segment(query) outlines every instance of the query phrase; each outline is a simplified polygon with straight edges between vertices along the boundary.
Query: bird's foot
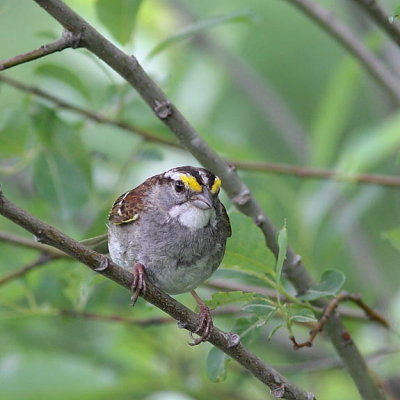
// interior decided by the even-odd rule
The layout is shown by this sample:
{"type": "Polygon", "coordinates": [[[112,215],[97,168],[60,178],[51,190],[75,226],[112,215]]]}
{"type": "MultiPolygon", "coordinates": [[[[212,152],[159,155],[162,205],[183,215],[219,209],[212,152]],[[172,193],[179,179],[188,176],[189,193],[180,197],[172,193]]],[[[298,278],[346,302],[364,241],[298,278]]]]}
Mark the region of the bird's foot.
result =
{"type": "Polygon", "coordinates": [[[132,297],[131,295],[132,306],[134,306],[139,296],[144,294],[146,290],[146,275],[144,265],[140,263],[136,263],[133,267],[132,273],[134,277],[131,287],[132,297]]]}
{"type": "MultiPolygon", "coordinates": [[[[210,338],[213,327],[213,322],[210,310],[206,305],[193,290],[191,293],[195,299],[198,305],[200,310],[199,314],[199,323],[194,332],[200,336],[188,345],[194,346],[198,345],[203,342],[207,341],[210,338]]],[[[192,331],[190,334],[193,339],[192,331]]]]}

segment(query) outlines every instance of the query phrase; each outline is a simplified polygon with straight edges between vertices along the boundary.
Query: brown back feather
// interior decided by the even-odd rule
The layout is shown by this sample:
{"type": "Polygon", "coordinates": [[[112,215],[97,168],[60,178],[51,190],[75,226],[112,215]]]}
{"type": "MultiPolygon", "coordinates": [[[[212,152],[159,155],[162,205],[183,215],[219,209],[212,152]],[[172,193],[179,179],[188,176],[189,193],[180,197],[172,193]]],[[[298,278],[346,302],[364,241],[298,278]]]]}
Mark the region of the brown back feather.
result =
{"type": "Polygon", "coordinates": [[[139,218],[140,212],[143,208],[145,204],[147,192],[149,185],[154,185],[159,178],[158,175],[149,178],[144,182],[137,187],[123,194],[117,198],[112,207],[110,211],[108,217],[110,223],[117,224],[123,224],[136,221],[139,218]]]}

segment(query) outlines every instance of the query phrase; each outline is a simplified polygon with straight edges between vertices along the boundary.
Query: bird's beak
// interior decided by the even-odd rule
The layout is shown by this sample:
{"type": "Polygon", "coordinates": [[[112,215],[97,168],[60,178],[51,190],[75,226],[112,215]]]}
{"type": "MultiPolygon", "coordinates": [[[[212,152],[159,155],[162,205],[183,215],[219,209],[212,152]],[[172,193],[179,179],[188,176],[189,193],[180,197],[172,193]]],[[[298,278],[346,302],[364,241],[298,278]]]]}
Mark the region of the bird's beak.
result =
{"type": "Polygon", "coordinates": [[[196,193],[192,198],[193,203],[197,208],[205,210],[208,209],[212,208],[213,200],[212,195],[208,190],[204,190],[204,191],[200,193],[196,193]]]}

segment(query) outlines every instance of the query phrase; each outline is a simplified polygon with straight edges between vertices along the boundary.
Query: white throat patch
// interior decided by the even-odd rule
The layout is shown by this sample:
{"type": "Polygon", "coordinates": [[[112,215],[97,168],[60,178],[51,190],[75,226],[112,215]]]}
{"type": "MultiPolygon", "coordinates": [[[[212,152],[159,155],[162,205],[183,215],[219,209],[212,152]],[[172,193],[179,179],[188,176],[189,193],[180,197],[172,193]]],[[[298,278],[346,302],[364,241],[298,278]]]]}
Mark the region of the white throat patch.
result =
{"type": "Polygon", "coordinates": [[[170,210],[169,215],[173,218],[178,218],[179,222],[184,226],[194,230],[196,229],[200,229],[206,226],[215,215],[215,211],[213,209],[209,209],[203,210],[196,207],[187,202],[180,205],[176,205],[170,210]]]}

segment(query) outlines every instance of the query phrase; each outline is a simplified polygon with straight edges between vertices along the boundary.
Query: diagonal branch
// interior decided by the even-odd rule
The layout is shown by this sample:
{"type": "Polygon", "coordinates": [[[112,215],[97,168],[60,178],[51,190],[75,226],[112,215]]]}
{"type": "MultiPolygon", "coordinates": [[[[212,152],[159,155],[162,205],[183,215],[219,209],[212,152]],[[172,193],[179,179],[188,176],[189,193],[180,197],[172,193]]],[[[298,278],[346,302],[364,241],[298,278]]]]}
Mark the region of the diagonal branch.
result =
{"type": "Polygon", "coordinates": [[[310,332],[309,337],[305,342],[298,343],[293,335],[290,338],[296,350],[303,347],[311,347],[314,341],[317,336],[323,329],[329,318],[336,310],[339,305],[339,303],[346,300],[350,300],[359,306],[371,320],[373,320],[385,327],[385,328],[390,329],[390,325],[388,321],[380,314],[369,306],[362,300],[360,295],[343,292],[337,296],[330,301],[324,311],[320,319],[310,332]]]}
{"type": "Polygon", "coordinates": [[[46,264],[50,261],[56,257],[46,253],[43,253],[34,261],[17,270],[12,272],[4,277],[0,278],[0,286],[1,286],[7,283],[12,280],[19,278],[23,276],[32,270],[40,266],[42,266],[46,264]]]}
{"type": "MultiPolygon", "coordinates": [[[[126,317],[118,315],[107,315],[90,312],[86,312],[78,311],[70,309],[59,309],[58,314],[62,316],[78,318],[82,318],[90,320],[95,320],[109,322],[114,322],[124,324],[134,325],[142,327],[145,327],[157,325],[169,324],[176,321],[173,318],[164,316],[158,316],[146,318],[136,318],[126,317]]],[[[225,307],[217,310],[213,310],[212,315],[215,316],[217,315],[222,316],[233,314],[237,314],[241,312],[240,308],[231,306],[232,307],[225,307]]]]}
{"type": "Polygon", "coordinates": [[[126,122],[105,117],[99,113],[77,106],[43,90],[35,86],[25,84],[4,75],[0,75],[0,81],[1,81],[19,90],[21,90],[49,101],[58,107],[75,113],[95,122],[112,126],[134,133],[141,136],[145,140],[177,148],[181,147],[177,143],[157,136],[147,131],[132,124],[126,122]]]}
{"type": "MultiPolygon", "coordinates": [[[[13,280],[31,272],[37,266],[43,265],[44,263],[61,258],[71,258],[67,254],[53,247],[19,236],[0,231],[0,241],[2,241],[19,246],[25,247],[29,249],[38,250],[42,252],[41,257],[48,255],[48,259],[40,258],[35,262],[10,273],[10,274],[0,278],[0,286],[13,280]],[[43,261],[42,265],[39,260],[43,261]],[[37,262],[34,266],[33,264],[37,262]]],[[[230,291],[241,291],[251,293],[258,293],[271,298],[275,299],[277,295],[276,291],[265,287],[245,284],[223,280],[213,279],[205,283],[205,286],[215,290],[230,291]]],[[[365,321],[366,319],[365,315],[363,315],[350,308],[341,307],[340,312],[341,317],[357,320],[365,321]]],[[[90,244],[91,239],[84,241],[89,248],[92,248],[90,244]]],[[[218,309],[213,311],[213,315],[222,312],[218,309]]],[[[285,302],[285,297],[282,295],[281,301],[285,302]]]]}
{"type": "MultiPolygon", "coordinates": [[[[43,243],[53,246],[79,261],[95,271],[127,288],[131,287],[133,278],[132,274],[112,262],[106,257],[86,247],[47,224],[19,208],[7,199],[0,189],[0,214],[4,216],[33,234],[43,243]]],[[[275,370],[268,366],[260,359],[241,344],[237,335],[225,333],[214,327],[212,330],[209,342],[220,349],[238,362],[258,379],[269,387],[273,393],[279,393],[281,398],[292,400],[311,400],[315,399],[314,395],[305,392],[289,382],[275,370]]],[[[178,321],[179,325],[194,333],[198,324],[197,315],[181,304],[148,282],[146,292],[143,296],[146,300],[162,310],[178,321]]]]}
{"type": "Polygon", "coordinates": [[[348,174],[332,170],[305,167],[280,163],[253,162],[233,160],[231,164],[235,165],[238,169],[244,170],[274,173],[314,179],[324,179],[361,184],[371,184],[383,186],[390,188],[400,188],[400,177],[396,176],[372,174],[348,174]]]}
{"type": "MultiPolygon", "coordinates": [[[[328,357],[330,358],[323,358],[315,360],[306,360],[308,361],[294,363],[286,366],[281,366],[280,369],[285,371],[285,373],[290,374],[302,374],[319,373],[323,370],[343,368],[343,362],[339,359],[328,357]]],[[[400,352],[400,347],[389,346],[381,348],[366,355],[366,359],[369,361],[373,361],[376,359],[381,358],[385,356],[400,352]]]]}
{"type": "Polygon", "coordinates": [[[6,242],[20,246],[29,248],[41,251],[43,253],[49,254],[53,257],[60,257],[67,256],[62,252],[49,246],[38,242],[34,240],[26,238],[22,236],[17,235],[6,232],[0,231],[0,241],[6,242]]]}
{"type": "MultiPolygon", "coordinates": [[[[400,178],[395,176],[372,174],[353,174],[349,175],[326,169],[319,169],[279,163],[255,162],[232,160],[227,161],[232,165],[241,170],[264,172],[296,176],[301,178],[324,179],[349,182],[359,184],[371,184],[395,188],[400,187],[400,178]]],[[[58,107],[75,113],[97,123],[105,124],[117,127],[128,132],[136,134],[140,136],[145,140],[151,142],[166,145],[178,149],[183,149],[178,143],[159,137],[148,131],[127,122],[105,117],[99,113],[89,110],[66,101],[35,86],[28,85],[4,75],[0,75],[0,82],[3,82],[19,90],[21,90],[49,101],[58,107]]]]}
{"type": "Polygon", "coordinates": [[[50,43],[44,45],[39,48],[29,52],[15,56],[9,59],[4,60],[0,60],[0,71],[43,57],[53,53],[61,51],[67,48],[77,48],[79,41],[79,36],[76,35],[68,31],[64,31],[60,38],[50,43]]]}
{"type": "MultiPolygon", "coordinates": [[[[163,92],[147,74],[133,55],[127,55],[104,37],[82,18],[60,0],[33,0],[69,31],[81,35],[81,45],[96,55],[118,73],[135,88],[157,117],[165,123],[175,134],[183,146],[187,148],[198,161],[220,176],[224,184],[224,188],[234,204],[240,211],[254,220],[263,232],[267,245],[276,257],[279,251],[277,240],[277,229],[263,211],[234,169],[230,166],[211,148],[205,142],[163,92]]],[[[345,329],[337,315],[332,315],[327,324],[326,329],[337,351],[344,361],[362,396],[367,400],[378,400],[383,398],[369,372],[365,361],[353,341],[347,340],[347,336],[343,337],[345,329]]],[[[299,292],[304,292],[312,285],[312,278],[302,263],[301,258],[290,249],[288,249],[285,262],[284,269],[286,275],[299,292]]],[[[400,88],[397,94],[400,103],[400,88]]]]}
{"type": "Polygon", "coordinates": [[[308,16],[337,41],[352,55],[357,59],[360,64],[380,85],[393,99],[398,105],[400,102],[400,82],[394,74],[371,52],[364,45],[354,34],[350,29],[337,18],[332,11],[326,9],[315,2],[310,0],[285,0],[299,9],[308,16]]]}
{"type": "MultiPolygon", "coordinates": [[[[276,237],[277,229],[265,214],[248,189],[236,172],[235,168],[229,165],[210,147],[206,143],[155,83],[147,74],[133,55],[127,55],[106,39],[90,25],[72,10],[59,0],[34,0],[66,28],[76,33],[81,33],[81,45],[95,54],[130,83],[134,87],[160,120],[173,131],[183,147],[187,148],[198,161],[217,174],[224,183],[224,188],[236,207],[246,215],[253,218],[264,234],[268,246],[277,257],[278,251],[278,246],[276,237]]],[[[289,249],[285,265],[285,272],[295,284],[299,292],[303,292],[307,290],[312,281],[310,276],[302,264],[300,257],[289,249]]]]}
{"type": "Polygon", "coordinates": [[[400,45],[400,28],[399,24],[395,21],[391,22],[388,15],[383,8],[382,8],[377,0],[353,0],[353,2],[357,3],[359,7],[367,13],[384,32],[398,45],[400,45]]]}

